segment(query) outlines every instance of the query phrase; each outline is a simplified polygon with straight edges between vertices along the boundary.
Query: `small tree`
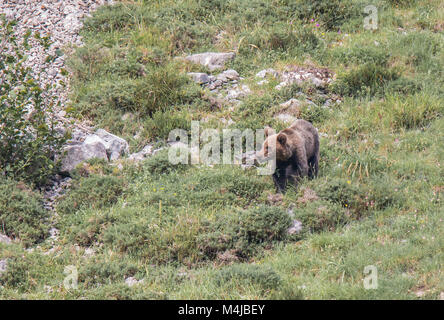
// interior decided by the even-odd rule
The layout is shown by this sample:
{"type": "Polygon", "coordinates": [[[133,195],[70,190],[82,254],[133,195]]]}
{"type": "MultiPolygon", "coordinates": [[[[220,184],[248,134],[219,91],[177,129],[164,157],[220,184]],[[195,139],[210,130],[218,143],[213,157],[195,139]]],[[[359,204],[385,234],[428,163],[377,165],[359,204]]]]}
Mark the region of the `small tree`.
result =
{"type": "MultiPolygon", "coordinates": [[[[66,139],[55,130],[54,121],[52,111],[55,105],[55,98],[47,94],[52,87],[41,88],[35,79],[30,68],[25,66],[26,57],[25,53],[29,46],[28,41],[33,34],[29,31],[19,40],[14,29],[15,22],[6,20],[4,16],[0,16],[0,174],[25,181],[37,186],[44,184],[49,176],[53,174],[56,168],[54,157],[66,139]]],[[[34,37],[45,49],[49,49],[49,37],[41,37],[37,32],[34,37]]],[[[45,61],[49,64],[55,59],[48,55],[45,61]]]]}

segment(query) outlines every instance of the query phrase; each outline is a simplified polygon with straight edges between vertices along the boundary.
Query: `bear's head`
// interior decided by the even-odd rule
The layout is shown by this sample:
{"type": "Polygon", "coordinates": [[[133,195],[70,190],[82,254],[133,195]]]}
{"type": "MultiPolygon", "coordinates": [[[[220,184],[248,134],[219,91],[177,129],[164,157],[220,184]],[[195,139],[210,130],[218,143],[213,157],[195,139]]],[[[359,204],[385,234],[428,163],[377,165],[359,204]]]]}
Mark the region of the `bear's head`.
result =
{"type": "Polygon", "coordinates": [[[273,134],[274,130],[266,126],[265,131],[265,137],[266,137],[261,150],[257,152],[256,156],[260,161],[270,159],[273,155],[274,152],[276,156],[276,160],[281,161],[286,161],[291,158],[292,154],[291,149],[287,142],[287,136],[284,132],[280,132],[277,134],[273,134]]]}

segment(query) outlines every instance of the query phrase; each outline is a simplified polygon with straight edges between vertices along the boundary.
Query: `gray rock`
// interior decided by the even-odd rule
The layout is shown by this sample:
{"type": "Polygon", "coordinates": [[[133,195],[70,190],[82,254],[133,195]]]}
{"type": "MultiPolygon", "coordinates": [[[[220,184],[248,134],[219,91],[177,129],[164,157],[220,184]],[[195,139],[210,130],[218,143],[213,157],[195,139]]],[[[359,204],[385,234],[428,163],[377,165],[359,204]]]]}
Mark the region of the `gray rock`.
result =
{"type": "Polygon", "coordinates": [[[7,271],[7,259],[3,259],[1,260],[0,261],[0,276],[7,271]]]}
{"type": "Polygon", "coordinates": [[[217,79],[222,80],[220,81],[226,82],[229,80],[237,80],[239,79],[239,75],[238,72],[232,69],[230,69],[220,73],[217,77],[217,79]]]}
{"type": "Polygon", "coordinates": [[[300,107],[302,103],[298,100],[293,98],[285,102],[280,104],[281,107],[283,108],[300,107]]]}
{"type": "Polygon", "coordinates": [[[0,243],[10,244],[12,241],[9,237],[5,236],[7,235],[0,234],[0,243]]]}
{"type": "Polygon", "coordinates": [[[317,88],[321,88],[325,86],[325,82],[318,78],[314,77],[313,77],[310,79],[311,81],[317,88]]]}
{"type": "Polygon", "coordinates": [[[94,137],[90,137],[87,143],[78,144],[65,146],[64,150],[65,154],[61,162],[61,167],[60,172],[64,174],[68,174],[73,171],[78,164],[84,161],[89,159],[96,158],[108,160],[108,158],[105,146],[100,140],[94,137]]]}
{"type": "Polygon", "coordinates": [[[256,75],[256,77],[264,79],[267,75],[270,75],[275,78],[277,78],[279,75],[279,73],[275,70],[271,68],[270,68],[259,71],[256,75]]]}
{"type": "Polygon", "coordinates": [[[153,152],[153,145],[147,145],[140,151],[136,153],[131,154],[129,157],[130,160],[136,161],[140,161],[144,160],[147,156],[152,154],[153,152]]]}
{"type": "Polygon", "coordinates": [[[297,117],[295,117],[289,114],[283,113],[276,115],[274,118],[283,122],[289,124],[293,123],[296,119],[297,121],[297,117]]]}
{"type": "Polygon", "coordinates": [[[302,222],[297,220],[293,220],[292,222],[292,226],[287,230],[287,233],[291,235],[294,234],[300,233],[302,231],[303,225],[302,227],[302,222]]]}
{"type": "Polygon", "coordinates": [[[202,84],[210,82],[210,79],[208,75],[209,74],[203,73],[190,72],[186,74],[189,75],[195,83],[202,84]]]}
{"type": "Polygon", "coordinates": [[[104,142],[107,154],[110,161],[118,159],[125,154],[129,153],[129,145],[127,141],[106,131],[102,129],[98,129],[95,134],[100,137],[104,142]]]}
{"type": "Polygon", "coordinates": [[[228,100],[233,100],[244,97],[249,94],[251,93],[251,92],[250,88],[246,85],[242,85],[241,88],[236,88],[229,90],[227,95],[226,98],[228,100]]]}
{"type": "Polygon", "coordinates": [[[264,80],[258,81],[257,84],[259,85],[263,85],[269,83],[269,81],[265,79],[264,80]]]}
{"type": "Polygon", "coordinates": [[[225,63],[235,57],[235,53],[231,52],[220,53],[216,52],[207,52],[203,53],[195,54],[185,57],[185,59],[194,63],[203,65],[207,67],[211,71],[224,68],[225,63]]]}
{"type": "Polygon", "coordinates": [[[143,279],[139,280],[135,279],[137,278],[131,277],[129,277],[125,279],[125,284],[126,284],[130,287],[134,286],[135,285],[143,283],[144,281],[143,279]]]}

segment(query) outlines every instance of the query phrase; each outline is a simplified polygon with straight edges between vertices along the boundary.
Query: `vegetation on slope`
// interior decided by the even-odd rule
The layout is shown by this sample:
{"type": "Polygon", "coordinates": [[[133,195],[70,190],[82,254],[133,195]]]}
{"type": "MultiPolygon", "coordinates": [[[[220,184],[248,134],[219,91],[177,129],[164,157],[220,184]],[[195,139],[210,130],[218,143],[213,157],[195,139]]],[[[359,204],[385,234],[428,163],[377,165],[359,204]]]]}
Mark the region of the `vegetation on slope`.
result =
{"type": "Polygon", "coordinates": [[[372,1],[379,10],[379,28],[372,32],[362,27],[366,1],[150,1],[124,2],[98,10],[84,25],[85,47],[77,49],[70,61],[73,74],[73,105],[68,111],[128,139],[136,151],[149,142],[163,143],[170,130],[176,128],[189,129],[190,121],[213,117],[205,126],[220,128],[226,126],[216,119],[229,117],[235,121],[232,128],[261,128],[266,124],[278,129],[286,126],[273,118],[274,108],[300,92],[313,95],[313,88],[293,86],[277,92],[273,80],[262,87],[255,84],[254,74],[270,66],[280,71],[287,65],[320,66],[328,68],[337,74],[336,80],[326,89],[326,94],[340,96],[344,102],[327,107],[303,108],[301,117],[312,121],[321,134],[321,157],[319,178],[302,182],[297,190],[289,190],[280,203],[269,204],[268,196],[275,193],[272,179],[235,166],[175,166],[169,163],[165,152],[160,152],[138,166],[125,162],[119,167],[92,160],[79,172],[72,189],[59,203],[60,242],[47,254],[43,254],[52,246],[48,240],[32,252],[25,251],[20,244],[0,245],[0,259],[7,258],[12,269],[0,278],[0,298],[68,298],[151,299],[172,298],[383,299],[439,298],[444,290],[442,274],[444,238],[443,225],[444,89],[444,9],[439,1],[372,1]],[[214,108],[208,98],[208,92],[188,79],[185,72],[206,70],[198,66],[178,61],[174,57],[208,50],[237,52],[236,58],[227,66],[238,71],[253,91],[234,111],[224,105],[214,108]],[[75,265],[79,272],[79,289],[66,290],[63,286],[64,267],[75,265]],[[364,269],[368,264],[378,267],[378,290],[366,290],[363,285],[364,269]],[[293,236],[286,233],[292,219],[286,212],[290,209],[303,224],[302,232],[293,236]],[[130,288],[124,282],[129,276],[144,281],[130,288]]]}

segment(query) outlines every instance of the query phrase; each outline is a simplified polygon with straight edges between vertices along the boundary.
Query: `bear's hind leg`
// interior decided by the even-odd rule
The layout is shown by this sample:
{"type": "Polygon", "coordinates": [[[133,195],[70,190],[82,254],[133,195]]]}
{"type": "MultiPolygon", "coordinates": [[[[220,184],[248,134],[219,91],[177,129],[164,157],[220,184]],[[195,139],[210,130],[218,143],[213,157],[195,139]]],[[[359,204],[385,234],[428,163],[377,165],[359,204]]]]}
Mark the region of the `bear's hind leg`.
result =
{"type": "Polygon", "coordinates": [[[309,178],[313,178],[317,177],[318,173],[318,169],[319,163],[318,165],[319,159],[319,155],[317,154],[310,158],[308,165],[309,163],[309,178]]]}

